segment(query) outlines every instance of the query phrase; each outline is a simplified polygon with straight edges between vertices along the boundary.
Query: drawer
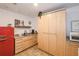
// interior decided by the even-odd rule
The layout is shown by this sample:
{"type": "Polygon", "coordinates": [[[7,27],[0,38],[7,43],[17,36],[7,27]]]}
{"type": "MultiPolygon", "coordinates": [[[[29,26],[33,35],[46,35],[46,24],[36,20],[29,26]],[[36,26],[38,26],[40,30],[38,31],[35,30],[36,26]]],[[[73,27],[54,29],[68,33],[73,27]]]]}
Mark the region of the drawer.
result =
{"type": "Polygon", "coordinates": [[[15,45],[16,49],[19,49],[25,47],[25,48],[29,47],[32,43],[29,41],[24,41],[26,42],[22,42],[20,43],[15,45]]]}
{"type": "Polygon", "coordinates": [[[36,40],[34,36],[29,36],[24,38],[23,38],[20,40],[16,40],[15,43],[15,53],[17,53],[25,49],[34,45],[35,43],[36,45],[36,40]]]}
{"type": "Polygon", "coordinates": [[[22,48],[15,50],[15,54],[16,53],[20,52],[24,49],[22,48]]]}
{"type": "Polygon", "coordinates": [[[15,44],[21,43],[26,41],[28,40],[23,40],[23,39],[19,41],[15,41],[15,44]]]}
{"type": "Polygon", "coordinates": [[[15,39],[15,41],[22,41],[22,38],[18,38],[20,39],[15,39]]]}
{"type": "Polygon", "coordinates": [[[27,48],[25,45],[21,45],[23,46],[16,47],[15,50],[15,51],[20,50],[22,51],[23,50],[27,48]]]}

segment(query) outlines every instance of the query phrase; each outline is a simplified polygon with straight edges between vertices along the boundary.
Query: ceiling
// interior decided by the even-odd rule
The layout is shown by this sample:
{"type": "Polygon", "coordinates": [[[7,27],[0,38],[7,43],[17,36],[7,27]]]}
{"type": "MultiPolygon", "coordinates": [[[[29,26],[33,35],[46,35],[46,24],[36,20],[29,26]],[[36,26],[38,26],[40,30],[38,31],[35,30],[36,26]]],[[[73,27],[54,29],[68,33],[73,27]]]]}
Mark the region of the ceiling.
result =
{"type": "Polygon", "coordinates": [[[79,5],[78,3],[38,3],[38,6],[36,7],[32,4],[34,3],[0,3],[0,8],[12,11],[12,12],[16,12],[22,14],[26,16],[32,17],[36,17],[38,15],[39,11],[46,12],[58,9],[63,8],[67,8],[79,5]]]}

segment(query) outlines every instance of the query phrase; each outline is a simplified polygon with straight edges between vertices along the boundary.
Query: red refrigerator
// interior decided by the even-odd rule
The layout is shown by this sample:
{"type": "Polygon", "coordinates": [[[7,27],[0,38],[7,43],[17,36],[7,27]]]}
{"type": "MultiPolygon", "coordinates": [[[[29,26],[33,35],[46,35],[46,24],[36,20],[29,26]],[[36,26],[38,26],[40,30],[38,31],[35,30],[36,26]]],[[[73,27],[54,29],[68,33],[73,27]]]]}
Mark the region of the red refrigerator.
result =
{"type": "Polygon", "coordinates": [[[14,54],[14,28],[12,27],[0,27],[0,56],[13,56],[14,54]]]}

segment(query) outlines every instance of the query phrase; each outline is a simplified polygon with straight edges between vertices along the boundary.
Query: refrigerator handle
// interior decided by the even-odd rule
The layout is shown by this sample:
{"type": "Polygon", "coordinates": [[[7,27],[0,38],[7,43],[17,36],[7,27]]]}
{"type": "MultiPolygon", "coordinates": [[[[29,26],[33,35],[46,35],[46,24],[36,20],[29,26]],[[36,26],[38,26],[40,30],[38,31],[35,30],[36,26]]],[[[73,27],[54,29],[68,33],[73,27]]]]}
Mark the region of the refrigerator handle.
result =
{"type": "Polygon", "coordinates": [[[0,42],[7,41],[4,39],[0,39],[0,42]]]}

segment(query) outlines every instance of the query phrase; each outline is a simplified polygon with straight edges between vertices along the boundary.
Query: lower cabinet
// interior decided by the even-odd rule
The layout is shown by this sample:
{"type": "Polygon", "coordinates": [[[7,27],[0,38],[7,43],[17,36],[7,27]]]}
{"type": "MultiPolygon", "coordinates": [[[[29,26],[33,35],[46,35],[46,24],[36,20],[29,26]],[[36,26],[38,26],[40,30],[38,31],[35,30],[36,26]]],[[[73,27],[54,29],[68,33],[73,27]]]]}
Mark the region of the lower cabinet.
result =
{"type": "Polygon", "coordinates": [[[48,52],[48,34],[38,34],[38,48],[39,48],[47,52],[48,52]]]}
{"type": "Polygon", "coordinates": [[[15,39],[15,54],[20,52],[27,48],[28,48],[36,44],[37,43],[36,36],[32,35],[34,36],[26,36],[28,37],[19,38],[15,39]]]}
{"type": "Polygon", "coordinates": [[[58,37],[54,34],[46,34],[42,33],[44,34],[38,34],[38,48],[46,52],[47,52],[52,55],[57,56],[78,56],[78,51],[79,43],[75,42],[65,40],[67,41],[63,42],[65,41],[62,42],[62,41],[56,38],[58,37]],[[58,41],[57,42],[57,40],[58,40],[58,41]],[[60,41],[61,41],[61,42],[60,43],[60,41]]]}
{"type": "Polygon", "coordinates": [[[43,51],[44,49],[44,43],[43,39],[44,39],[42,35],[44,34],[38,34],[37,38],[38,36],[37,40],[38,38],[37,42],[38,44],[38,48],[42,49],[43,51]]]}
{"type": "Polygon", "coordinates": [[[52,34],[47,34],[41,33],[43,34],[38,34],[38,48],[52,55],[56,55],[56,35],[52,34]]]}
{"type": "Polygon", "coordinates": [[[48,43],[49,41],[49,47],[48,45],[49,48],[48,49],[50,54],[55,55],[56,55],[56,35],[54,34],[49,34],[49,38],[48,43]]]}

